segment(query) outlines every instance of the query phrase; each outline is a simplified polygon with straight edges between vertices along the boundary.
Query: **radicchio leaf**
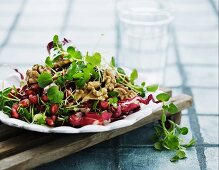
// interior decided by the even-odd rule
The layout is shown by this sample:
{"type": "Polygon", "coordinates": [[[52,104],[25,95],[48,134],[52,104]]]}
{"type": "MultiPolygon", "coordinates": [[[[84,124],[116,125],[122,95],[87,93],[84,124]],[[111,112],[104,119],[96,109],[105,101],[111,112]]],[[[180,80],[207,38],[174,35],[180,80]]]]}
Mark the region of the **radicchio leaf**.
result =
{"type": "MultiPolygon", "coordinates": [[[[47,48],[48,53],[50,54],[50,50],[55,47],[54,46],[53,41],[52,40],[51,42],[48,43],[47,48]]],[[[71,43],[71,40],[69,40],[65,38],[64,38],[62,42],[62,45],[67,45],[65,44],[71,43]]]]}
{"type": "Polygon", "coordinates": [[[14,71],[18,73],[20,76],[21,80],[24,80],[24,76],[18,69],[14,69],[14,71]]]}

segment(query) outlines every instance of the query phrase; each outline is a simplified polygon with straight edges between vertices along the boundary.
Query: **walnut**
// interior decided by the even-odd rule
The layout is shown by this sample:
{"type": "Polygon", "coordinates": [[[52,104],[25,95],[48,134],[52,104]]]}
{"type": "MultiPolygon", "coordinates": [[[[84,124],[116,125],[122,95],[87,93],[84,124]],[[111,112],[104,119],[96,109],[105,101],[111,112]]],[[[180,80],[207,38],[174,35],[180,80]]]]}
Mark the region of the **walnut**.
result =
{"type": "Polygon", "coordinates": [[[27,70],[26,75],[26,80],[28,85],[30,85],[38,82],[37,81],[37,80],[39,76],[42,72],[49,72],[50,74],[51,70],[50,69],[41,65],[36,64],[36,65],[33,66],[31,70],[27,70]]]}
{"type": "Polygon", "coordinates": [[[116,84],[116,80],[113,70],[107,69],[106,69],[103,74],[103,80],[105,83],[105,87],[110,91],[112,91],[114,88],[116,84]]]}
{"type": "Polygon", "coordinates": [[[91,90],[99,88],[101,84],[100,83],[99,81],[94,81],[92,82],[88,82],[87,87],[88,90],[91,90]]]}
{"type": "Polygon", "coordinates": [[[137,95],[133,90],[129,90],[128,87],[123,86],[125,85],[117,84],[115,88],[114,87],[114,91],[118,92],[119,93],[118,97],[122,100],[128,98],[132,98],[136,96],[137,95]]]}
{"type": "Polygon", "coordinates": [[[75,94],[74,95],[75,100],[77,101],[84,97],[84,90],[76,90],[75,94]]]}
{"type": "Polygon", "coordinates": [[[54,68],[60,68],[70,65],[71,61],[68,59],[61,59],[61,60],[57,62],[54,64],[54,68]]]}
{"type": "Polygon", "coordinates": [[[83,103],[84,102],[90,100],[104,100],[109,97],[108,96],[107,90],[106,88],[102,88],[100,86],[100,82],[96,81],[92,81],[94,82],[88,82],[86,86],[85,84],[85,87],[79,90],[76,90],[75,94],[74,94],[76,102],[77,101],[81,99],[83,103]],[[100,88],[99,90],[96,89],[100,88]]]}
{"type": "Polygon", "coordinates": [[[37,83],[37,79],[39,75],[40,74],[36,71],[31,70],[27,70],[26,74],[26,78],[27,84],[32,84],[37,83]]]}

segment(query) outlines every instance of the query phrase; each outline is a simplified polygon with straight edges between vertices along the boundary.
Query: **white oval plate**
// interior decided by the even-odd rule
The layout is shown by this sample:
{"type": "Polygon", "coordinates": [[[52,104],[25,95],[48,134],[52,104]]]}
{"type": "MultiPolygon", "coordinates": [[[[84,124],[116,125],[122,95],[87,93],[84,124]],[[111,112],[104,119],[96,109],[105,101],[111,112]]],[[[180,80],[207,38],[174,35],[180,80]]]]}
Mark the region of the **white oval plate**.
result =
{"type": "MultiPolygon", "coordinates": [[[[16,127],[32,131],[34,131],[46,133],[80,133],[99,132],[108,131],[125,127],[132,125],[138,121],[150,115],[155,110],[161,106],[161,104],[156,104],[152,102],[150,102],[147,106],[145,105],[141,105],[141,110],[130,115],[121,120],[116,121],[108,124],[104,126],[100,125],[87,125],[80,128],[76,128],[68,126],[52,127],[51,127],[44,125],[39,125],[31,123],[28,123],[24,121],[17,119],[11,118],[6,114],[1,111],[0,112],[0,121],[5,124],[16,127]]],[[[9,87],[13,86],[11,85],[19,86],[20,80],[19,75],[15,74],[8,76],[4,81],[0,81],[3,85],[4,83],[4,88],[9,87]]],[[[157,94],[163,92],[158,90],[156,93],[153,93],[154,98],[157,94]]],[[[1,90],[2,86],[0,89],[1,90]]]]}

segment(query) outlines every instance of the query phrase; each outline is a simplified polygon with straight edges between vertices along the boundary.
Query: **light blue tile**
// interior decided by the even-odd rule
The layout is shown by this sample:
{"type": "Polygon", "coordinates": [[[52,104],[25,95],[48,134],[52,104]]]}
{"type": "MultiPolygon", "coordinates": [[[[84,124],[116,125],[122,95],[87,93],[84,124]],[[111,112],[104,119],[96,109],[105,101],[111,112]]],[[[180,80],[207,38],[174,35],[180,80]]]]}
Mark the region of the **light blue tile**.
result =
{"type": "Polygon", "coordinates": [[[189,86],[208,87],[218,87],[218,68],[216,67],[206,67],[190,66],[186,66],[184,67],[187,78],[187,80],[186,85],[189,86]]]}
{"type": "Polygon", "coordinates": [[[218,125],[219,117],[217,116],[198,116],[198,119],[199,121],[201,134],[204,140],[204,143],[213,144],[219,144],[219,128],[218,130],[219,123],[218,125]]]}
{"type": "Polygon", "coordinates": [[[218,61],[218,47],[199,48],[197,47],[198,48],[184,47],[180,47],[179,45],[179,49],[181,61],[184,64],[208,64],[217,65],[218,61]]]}
{"type": "Polygon", "coordinates": [[[45,170],[49,169],[60,170],[60,169],[65,170],[73,170],[71,169],[78,170],[102,170],[104,169],[109,170],[114,169],[115,165],[114,164],[114,160],[113,153],[111,149],[105,149],[107,148],[101,149],[96,149],[90,148],[92,149],[87,149],[78,153],[66,157],[59,160],[40,167],[35,169],[40,170],[45,170]]]}
{"type": "Polygon", "coordinates": [[[191,149],[187,151],[187,159],[181,160],[179,162],[173,163],[169,160],[174,154],[174,153],[166,151],[161,152],[159,151],[155,151],[154,149],[150,148],[123,148],[119,150],[120,154],[120,161],[119,168],[123,170],[168,170],[175,169],[179,170],[192,169],[199,169],[199,164],[197,159],[196,154],[195,148],[191,148],[191,149]]]}
{"type": "Polygon", "coordinates": [[[207,169],[210,170],[215,170],[219,169],[219,160],[218,162],[219,158],[219,148],[217,147],[212,147],[210,148],[205,148],[205,152],[207,165],[207,169]]]}
{"type": "Polygon", "coordinates": [[[196,112],[200,114],[209,114],[207,113],[219,114],[218,111],[218,89],[194,89],[196,88],[192,89],[192,90],[196,112]]]}

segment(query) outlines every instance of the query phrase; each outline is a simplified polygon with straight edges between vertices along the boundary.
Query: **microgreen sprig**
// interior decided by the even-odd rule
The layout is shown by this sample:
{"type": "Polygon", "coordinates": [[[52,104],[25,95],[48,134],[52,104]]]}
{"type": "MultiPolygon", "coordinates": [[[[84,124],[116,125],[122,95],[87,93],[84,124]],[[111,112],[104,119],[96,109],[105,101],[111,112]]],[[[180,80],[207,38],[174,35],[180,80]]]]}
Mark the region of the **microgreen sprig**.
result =
{"type": "Polygon", "coordinates": [[[186,154],[185,150],[189,147],[194,146],[195,142],[194,138],[193,137],[188,144],[184,143],[184,141],[181,137],[181,135],[187,135],[188,133],[188,128],[186,127],[181,127],[174,122],[170,120],[168,120],[171,126],[168,130],[165,125],[166,121],[167,123],[166,112],[172,113],[171,114],[173,115],[178,112],[178,110],[176,106],[172,103],[167,104],[165,103],[169,101],[170,97],[167,93],[161,93],[156,96],[157,99],[162,102],[162,109],[163,107],[161,118],[161,125],[155,127],[156,134],[158,141],[154,144],[154,148],[157,150],[170,150],[175,151],[175,155],[169,160],[172,162],[178,161],[178,160],[186,158],[186,154]]]}

